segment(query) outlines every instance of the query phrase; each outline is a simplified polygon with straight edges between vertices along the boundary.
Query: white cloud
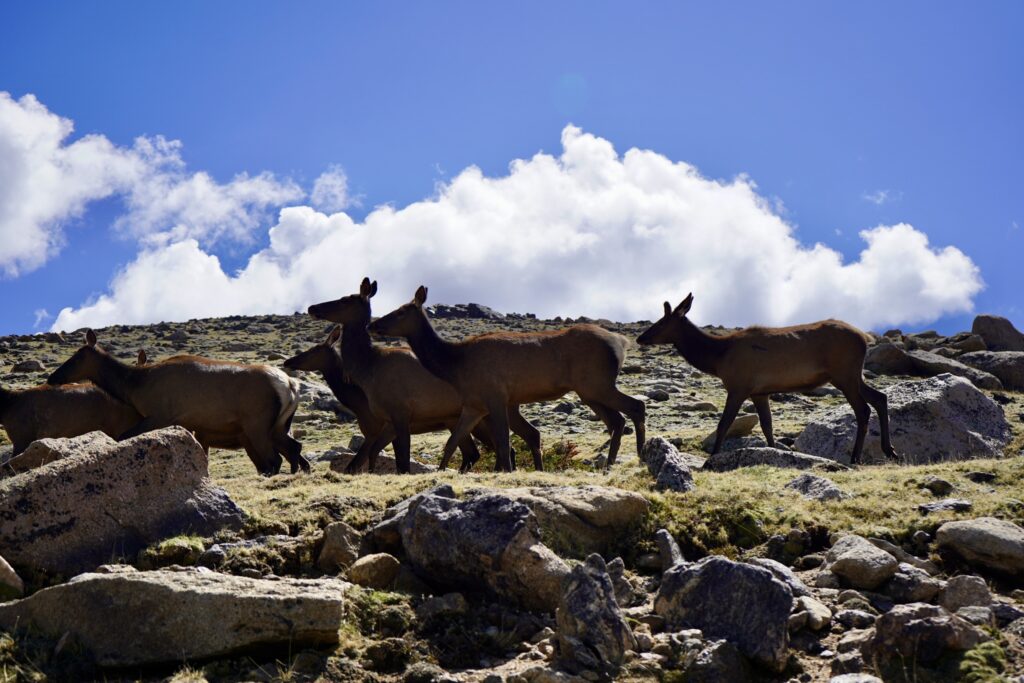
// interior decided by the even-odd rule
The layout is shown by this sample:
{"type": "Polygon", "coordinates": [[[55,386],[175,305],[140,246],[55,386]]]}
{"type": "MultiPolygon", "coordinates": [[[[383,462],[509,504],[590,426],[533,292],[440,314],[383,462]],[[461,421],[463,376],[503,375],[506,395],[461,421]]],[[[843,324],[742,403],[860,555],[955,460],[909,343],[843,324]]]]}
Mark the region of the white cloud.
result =
{"type": "Polygon", "coordinates": [[[314,183],[313,189],[310,195],[312,206],[323,212],[332,213],[344,210],[354,203],[348,192],[348,179],[344,171],[338,166],[332,166],[318,177],[314,183]]]}
{"type": "Polygon", "coordinates": [[[862,195],[862,199],[879,206],[893,201],[897,201],[902,198],[903,194],[902,192],[895,192],[885,189],[880,189],[869,193],[865,193],[862,195]]]}
{"type": "Polygon", "coordinates": [[[351,293],[365,274],[381,282],[374,310],[380,314],[410,298],[417,284],[428,284],[431,302],[482,302],[502,310],[629,320],[659,317],[662,299],[676,302],[692,290],[695,294],[694,319],[725,324],[783,324],[836,316],[866,327],[931,321],[944,314],[969,311],[982,283],[974,262],[954,247],[932,248],[925,234],[908,225],[880,226],[859,233],[866,245],[856,261],[845,263],[839,253],[823,244],[801,245],[790,226],[745,176],[726,182],[703,178],[695,167],[646,150],[632,149],[619,156],[609,142],[570,126],[563,131],[561,156],[541,154],[511,163],[508,175],[491,178],[472,166],[438,189],[438,196],[401,208],[377,207],[360,224],[344,213],[324,214],[310,207],[285,207],[270,232],[270,246],[252,256],[245,268],[231,275],[193,239],[148,249],[114,278],[108,293],[76,309],[65,308],[54,322],[54,330],[239,313],[302,311],[310,303],[351,293]]]}
{"type": "Polygon", "coordinates": [[[266,217],[266,209],[303,198],[303,191],[290,181],[279,181],[267,172],[254,177],[242,174],[226,184],[218,183],[205,173],[188,173],[180,155],[181,143],[160,137],[136,139],[131,147],[119,147],[101,135],[87,135],[69,143],[74,123],[53,113],[30,94],[16,100],[0,90],[0,274],[13,278],[40,267],[63,247],[65,226],[84,213],[90,203],[113,196],[122,198],[128,210],[114,225],[124,235],[164,244],[190,237],[210,244],[225,237],[245,242],[266,217]]]}

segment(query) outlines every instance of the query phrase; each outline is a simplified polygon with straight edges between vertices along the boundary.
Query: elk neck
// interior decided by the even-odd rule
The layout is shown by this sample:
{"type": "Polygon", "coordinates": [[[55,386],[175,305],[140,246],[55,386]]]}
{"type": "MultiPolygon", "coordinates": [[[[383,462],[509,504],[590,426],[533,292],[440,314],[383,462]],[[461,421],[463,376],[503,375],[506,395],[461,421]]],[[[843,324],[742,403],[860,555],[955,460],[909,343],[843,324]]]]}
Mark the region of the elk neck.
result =
{"type": "Polygon", "coordinates": [[[730,342],[726,339],[711,335],[700,329],[688,319],[684,318],[682,322],[682,330],[679,338],[674,344],[677,350],[689,364],[703,372],[717,376],[719,362],[730,346],[730,342]]]}

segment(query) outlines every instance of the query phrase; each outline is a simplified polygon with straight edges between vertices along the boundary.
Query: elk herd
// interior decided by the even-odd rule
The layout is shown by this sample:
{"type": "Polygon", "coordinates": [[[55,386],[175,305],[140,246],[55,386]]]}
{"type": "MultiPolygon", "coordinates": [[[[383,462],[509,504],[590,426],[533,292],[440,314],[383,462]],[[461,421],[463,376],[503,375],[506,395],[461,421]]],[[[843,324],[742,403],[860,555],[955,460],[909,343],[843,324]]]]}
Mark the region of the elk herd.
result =
{"type": "MultiPolygon", "coordinates": [[[[421,285],[410,302],[373,321],[370,310],[377,284],[366,278],[358,293],[308,307],[311,317],[337,323],[324,341],[284,362],[285,369],[319,372],[340,403],[355,416],[364,440],[346,472],[373,471],[378,453],[391,443],[399,473],[409,473],[411,435],[450,429],[439,466],[445,468],[457,448],[462,453],[460,472],[470,470],[481,456],[474,438],[496,454],[496,470],[509,471],[515,468],[509,432],[518,435],[530,449],[535,469],[543,469],[540,432],[519,411],[523,404],[553,400],[573,391],[607,428],[610,436],[607,466],[614,465],[628,417],[634,428],[638,455],[645,441],[645,404],[615,386],[631,340],[595,325],[579,324],[553,331],[487,333],[452,342],[438,335],[426,312],[427,289],[421,285]],[[374,344],[372,335],[405,338],[408,349],[374,344]]],[[[277,367],[180,355],[151,363],[141,351],[135,365],[122,362],[103,351],[93,330],[87,330],[84,345],[48,377],[48,384],[20,391],[0,389],[0,418],[17,454],[38,438],[77,436],[97,429],[119,440],[174,424],[189,429],[204,448],[244,449],[259,473],[272,476],[287,460],[292,473],[311,469],[290,429],[298,405],[299,383],[277,367]]],[[[663,316],[637,338],[639,345],[672,344],[694,368],[720,378],[728,394],[712,451],[716,453],[745,399],[752,399],[767,443],[774,446],[769,399],[772,393],[808,390],[830,382],[843,393],[855,412],[858,430],[851,462],[858,463],[872,407],[879,416],[883,452],[895,459],[889,436],[886,395],[864,383],[862,368],[869,338],[856,328],[836,320],[783,328],[753,327],[718,336],[705,333],[687,318],[693,295],[673,309],[666,301],[663,316]]]]}

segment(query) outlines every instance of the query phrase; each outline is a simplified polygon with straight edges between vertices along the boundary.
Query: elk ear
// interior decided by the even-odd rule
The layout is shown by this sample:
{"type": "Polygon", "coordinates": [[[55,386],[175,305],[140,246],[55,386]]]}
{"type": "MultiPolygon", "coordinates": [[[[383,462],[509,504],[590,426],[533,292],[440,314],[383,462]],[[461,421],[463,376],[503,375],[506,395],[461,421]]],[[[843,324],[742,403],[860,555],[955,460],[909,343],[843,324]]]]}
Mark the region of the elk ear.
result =
{"type": "Polygon", "coordinates": [[[326,344],[330,346],[334,345],[340,337],[342,330],[341,325],[335,325],[330,332],[326,340],[326,344]]]}
{"type": "Polygon", "coordinates": [[[672,308],[669,302],[665,300],[664,305],[664,314],[665,318],[670,316],[672,312],[672,308]]]}
{"type": "Polygon", "coordinates": [[[420,306],[421,306],[426,302],[427,296],[428,291],[426,287],[421,285],[417,290],[414,296],[413,302],[420,306]]]}
{"type": "Polygon", "coordinates": [[[676,309],[676,312],[684,316],[688,313],[692,305],[693,301],[693,296],[691,292],[679,305],[676,309]]]}
{"type": "Polygon", "coordinates": [[[371,287],[371,283],[368,277],[364,277],[361,283],[360,288],[360,296],[367,298],[372,295],[370,293],[371,287]]]}
{"type": "Polygon", "coordinates": [[[86,345],[90,347],[95,347],[97,340],[96,335],[92,329],[88,329],[85,334],[86,345]]]}
{"type": "Polygon", "coordinates": [[[369,298],[371,298],[377,293],[378,289],[377,281],[373,281],[371,285],[370,291],[368,297],[369,298]]]}
{"type": "Polygon", "coordinates": [[[148,361],[148,357],[146,351],[143,349],[139,349],[137,356],[137,366],[144,366],[148,361]]]}

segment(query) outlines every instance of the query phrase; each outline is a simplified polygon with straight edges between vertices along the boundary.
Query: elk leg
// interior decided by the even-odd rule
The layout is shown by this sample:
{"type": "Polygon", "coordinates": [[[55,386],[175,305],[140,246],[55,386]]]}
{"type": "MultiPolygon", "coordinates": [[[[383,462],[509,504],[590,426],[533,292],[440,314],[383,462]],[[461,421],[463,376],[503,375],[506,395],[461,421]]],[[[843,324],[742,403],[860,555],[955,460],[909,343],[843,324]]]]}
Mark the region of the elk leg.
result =
{"type": "Polygon", "coordinates": [[[345,469],[344,474],[357,474],[365,464],[369,461],[368,471],[372,473],[375,468],[377,454],[389,443],[395,438],[394,430],[388,424],[375,433],[365,434],[363,443],[358,450],[356,454],[345,469]]]}
{"type": "Polygon", "coordinates": [[[839,386],[832,383],[841,390],[853,409],[857,423],[857,432],[854,446],[851,455],[851,465],[859,464],[861,454],[868,427],[870,415],[870,407],[859,391],[859,383],[851,389],[845,386],[839,386]]]}
{"type": "Polygon", "coordinates": [[[860,394],[875,410],[878,415],[881,435],[881,446],[883,451],[888,458],[892,460],[898,460],[898,456],[891,444],[890,435],[888,410],[886,394],[869,386],[861,378],[860,387],[860,394]]]}
{"type": "MultiPolygon", "coordinates": [[[[632,421],[636,433],[637,455],[641,456],[645,439],[645,423],[646,407],[644,402],[623,393],[613,386],[610,395],[601,399],[601,403],[611,409],[624,414],[632,421]]],[[[613,460],[609,458],[609,466],[613,460]]]]}
{"type": "Polygon", "coordinates": [[[514,405],[509,408],[508,414],[510,427],[513,433],[522,438],[531,452],[533,458],[534,466],[536,471],[543,471],[543,463],[541,447],[541,438],[539,430],[527,420],[521,413],[518,405],[514,405]]]}
{"type": "Polygon", "coordinates": [[[480,453],[471,435],[470,436],[461,441],[459,445],[459,449],[462,455],[462,459],[459,470],[460,473],[467,473],[480,458],[480,453]]]}
{"type": "Polygon", "coordinates": [[[606,426],[610,434],[609,451],[605,467],[606,471],[614,464],[620,445],[622,435],[625,425],[625,418],[617,411],[615,411],[602,404],[595,402],[589,402],[584,399],[584,402],[602,421],[606,426]]]}
{"type": "Polygon", "coordinates": [[[448,440],[445,445],[441,461],[438,468],[443,471],[447,466],[458,444],[467,436],[487,412],[483,409],[467,406],[463,406],[460,416],[448,440]]]}
{"type": "Polygon", "coordinates": [[[282,435],[275,435],[273,438],[276,451],[284,456],[291,466],[291,473],[294,474],[301,468],[304,472],[310,472],[310,464],[308,460],[301,455],[302,444],[286,433],[282,435]]]}
{"type": "Polygon", "coordinates": [[[393,441],[392,446],[394,450],[396,462],[396,471],[401,474],[406,474],[410,473],[411,449],[410,433],[408,423],[397,423],[394,425],[396,435],[393,441]]]}
{"type": "Polygon", "coordinates": [[[495,442],[496,462],[496,467],[498,471],[512,472],[513,468],[511,461],[509,420],[506,406],[502,404],[491,407],[488,414],[488,424],[495,442]]]}
{"type": "Polygon", "coordinates": [[[716,431],[716,436],[711,455],[717,454],[725,440],[727,434],[738,413],[740,408],[747,397],[745,394],[737,393],[728,393],[726,403],[716,431]]]}
{"type": "Polygon", "coordinates": [[[768,394],[750,397],[757,411],[760,425],[768,447],[775,447],[775,443],[773,435],[772,420],[769,398],[768,394]]]}

